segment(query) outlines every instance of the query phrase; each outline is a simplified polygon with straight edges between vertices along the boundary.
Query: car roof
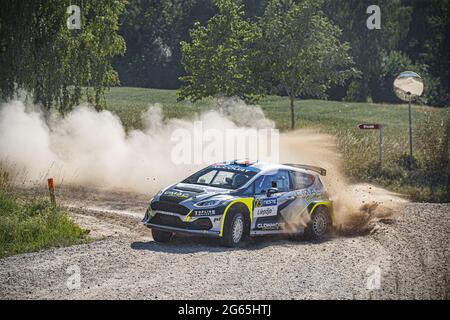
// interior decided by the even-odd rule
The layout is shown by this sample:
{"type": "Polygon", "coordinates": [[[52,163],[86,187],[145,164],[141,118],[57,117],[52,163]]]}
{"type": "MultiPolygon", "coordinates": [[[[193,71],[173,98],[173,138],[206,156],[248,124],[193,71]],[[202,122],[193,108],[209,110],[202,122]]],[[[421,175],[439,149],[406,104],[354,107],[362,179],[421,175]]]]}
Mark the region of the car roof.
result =
{"type": "Polygon", "coordinates": [[[220,165],[226,167],[228,166],[233,167],[238,167],[247,168],[250,170],[255,169],[253,170],[263,174],[275,170],[283,169],[288,170],[311,174],[313,175],[317,175],[316,173],[305,169],[293,167],[294,166],[280,164],[276,164],[265,162],[256,161],[242,160],[235,160],[233,161],[229,161],[213,164],[212,166],[220,165]]]}
{"type": "Polygon", "coordinates": [[[287,165],[282,164],[262,163],[257,163],[259,164],[255,164],[262,172],[263,173],[269,172],[275,170],[279,170],[281,169],[294,171],[311,174],[316,175],[316,173],[308,170],[287,165]]]}

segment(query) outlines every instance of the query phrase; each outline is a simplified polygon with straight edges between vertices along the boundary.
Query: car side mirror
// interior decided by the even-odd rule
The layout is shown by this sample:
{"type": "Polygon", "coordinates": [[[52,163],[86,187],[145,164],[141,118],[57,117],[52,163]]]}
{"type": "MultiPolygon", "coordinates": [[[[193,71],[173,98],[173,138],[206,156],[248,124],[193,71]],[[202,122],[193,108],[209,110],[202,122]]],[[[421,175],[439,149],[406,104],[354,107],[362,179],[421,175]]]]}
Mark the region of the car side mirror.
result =
{"type": "Polygon", "coordinates": [[[267,190],[267,196],[269,197],[274,194],[278,193],[280,191],[276,188],[272,188],[274,187],[270,188],[267,190]]]}

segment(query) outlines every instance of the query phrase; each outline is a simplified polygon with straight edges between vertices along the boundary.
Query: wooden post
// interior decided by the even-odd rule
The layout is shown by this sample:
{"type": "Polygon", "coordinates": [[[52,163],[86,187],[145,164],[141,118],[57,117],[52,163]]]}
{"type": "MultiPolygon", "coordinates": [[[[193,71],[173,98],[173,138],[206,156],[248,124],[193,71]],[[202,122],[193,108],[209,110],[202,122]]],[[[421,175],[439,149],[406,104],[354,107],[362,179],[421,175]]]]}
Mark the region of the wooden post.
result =
{"type": "Polygon", "coordinates": [[[53,204],[51,205],[56,205],[55,194],[54,186],[54,182],[53,178],[49,178],[48,181],[48,185],[50,197],[50,202],[53,204]]]}
{"type": "Polygon", "coordinates": [[[380,125],[379,134],[380,132],[379,145],[379,151],[380,161],[379,159],[380,163],[380,167],[382,167],[383,155],[382,156],[383,151],[382,153],[383,145],[383,125],[380,125]]]}
{"type": "Polygon", "coordinates": [[[413,146],[412,127],[412,119],[411,100],[411,94],[408,94],[409,100],[409,169],[412,169],[413,167],[413,146]]]}

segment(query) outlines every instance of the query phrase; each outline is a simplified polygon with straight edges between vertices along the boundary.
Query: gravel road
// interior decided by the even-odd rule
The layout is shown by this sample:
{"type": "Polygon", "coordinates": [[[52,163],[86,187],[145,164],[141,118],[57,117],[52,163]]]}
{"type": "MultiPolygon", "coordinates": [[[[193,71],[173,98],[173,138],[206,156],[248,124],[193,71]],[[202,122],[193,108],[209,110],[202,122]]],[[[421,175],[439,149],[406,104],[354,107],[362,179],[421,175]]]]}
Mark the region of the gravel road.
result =
{"type": "Polygon", "coordinates": [[[92,235],[103,239],[88,244],[47,250],[0,259],[0,299],[185,299],[448,299],[450,272],[450,204],[423,204],[407,203],[402,206],[400,214],[394,222],[387,224],[379,222],[371,234],[349,237],[334,237],[321,242],[293,241],[280,237],[261,237],[246,243],[243,248],[235,249],[222,248],[216,240],[193,237],[179,237],[169,244],[158,244],[152,241],[149,230],[142,226],[136,213],[126,211],[120,215],[117,209],[106,210],[72,207],[73,216],[81,225],[91,227],[92,235]],[[79,283],[76,277],[79,270],[79,283]]]}

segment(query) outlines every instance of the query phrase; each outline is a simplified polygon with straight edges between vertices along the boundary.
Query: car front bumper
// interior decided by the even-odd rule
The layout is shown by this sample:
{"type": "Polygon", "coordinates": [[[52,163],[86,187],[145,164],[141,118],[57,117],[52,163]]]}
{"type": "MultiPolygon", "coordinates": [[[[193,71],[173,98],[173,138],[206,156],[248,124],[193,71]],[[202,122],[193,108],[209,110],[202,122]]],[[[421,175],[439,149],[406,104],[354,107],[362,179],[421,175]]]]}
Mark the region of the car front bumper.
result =
{"type": "Polygon", "coordinates": [[[219,224],[215,221],[216,217],[204,217],[195,219],[189,219],[187,222],[184,217],[176,214],[164,212],[156,212],[155,216],[149,217],[146,215],[143,220],[144,225],[150,228],[158,229],[159,230],[190,234],[214,236],[219,237],[220,235],[220,229],[219,224]]]}
{"type": "Polygon", "coordinates": [[[204,235],[216,237],[220,237],[220,235],[218,232],[205,230],[197,230],[182,228],[178,228],[171,226],[167,226],[149,223],[144,222],[144,226],[145,225],[149,228],[165,231],[169,231],[171,232],[189,234],[200,235],[204,235]]]}

